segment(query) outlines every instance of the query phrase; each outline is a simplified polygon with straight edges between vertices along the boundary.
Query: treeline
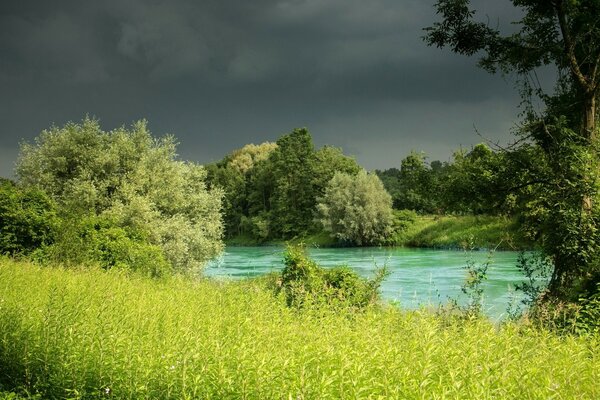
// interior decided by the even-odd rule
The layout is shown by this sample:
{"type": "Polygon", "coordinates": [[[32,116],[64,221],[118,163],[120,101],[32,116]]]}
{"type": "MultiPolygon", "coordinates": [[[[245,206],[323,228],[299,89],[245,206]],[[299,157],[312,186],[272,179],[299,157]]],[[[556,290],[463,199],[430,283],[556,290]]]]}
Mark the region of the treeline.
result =
{"type": "Polygon", "coordinates": [[[341,242],[359,245],[376,244],[384,242],[391,231],[393,222],[391,198],[376,175],[365,172],[354,159],[343,154],[340,149],[328,145],[316,150],[309,132],[305,128],[296,130],[279,138],[276,143],[251,144],[233,152],[215,164],[207,165],[209,186],[224,189],[224,218],[227,237],[247,235],[260,241],[298,238],[325,230],[341,242]]]}
{"type": "Polygon", "coordinates": [[[424,153],[412,152],[402,160],[399,168],[392,168],[376,172],[393,198],[394,209],[406,209],[429,214],[488,215],[516,215],[523,211],[522,207],[528,199],[527,192],[520,189],[534,183],[531,179],[533,170],[542,168],[534,164],[541,159],[535,147],[525,146],[517,150],[509,151],[502,150],[494,151],[485,144],[478,144],[468,151],[461,149],[455,152],[449,162],[433,161],[428,164],[424,153]]]}
{"type": "Polygon", "coordinates": [[[248,243],[304,238],[324,232],[333,237],[340,244],[361,245],[384,244],[397,244],[400,231],[413,221],[416,214],[505,216],[513,220],[518,217],[530,239],[536,239],[536,226],[532,217],[539,212],[539,194],[534,186],[534,181],[543,175],[544,163],[536,147],[525,145],[514,151],[494,150],[484,144],[479,144],[467,151],[461,149],[454,153],[452,160],[446,162],[436,161],[428,163],[423,153],[412,152],[400,162],[398,167],[368,174],[350,157],[337,148],[328,145],[316,150],[309,132],[305,129],[297,129],[279,139],[276,143],[250,144],[232,152],[219,162],[206,166],[208,173],[207,181],[210,187],[223,189],[225,233],[227,239],[249,238],[248,243]]]}

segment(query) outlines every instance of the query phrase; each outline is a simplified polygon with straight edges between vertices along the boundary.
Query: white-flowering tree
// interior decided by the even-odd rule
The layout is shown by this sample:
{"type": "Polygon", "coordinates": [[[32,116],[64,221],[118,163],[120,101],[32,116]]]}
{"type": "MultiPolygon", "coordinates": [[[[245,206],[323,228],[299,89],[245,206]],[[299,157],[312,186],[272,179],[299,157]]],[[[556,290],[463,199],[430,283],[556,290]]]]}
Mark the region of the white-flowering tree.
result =
{"type": "Polygon", "coordinates": [[[349,242],[359,245],[369,245],[382,243],[391,232],[393,220],[392,205],[392,200],[378,177],[374,174],[369,174],[362,169],[357,175],[353,175],[339,172],[335,174],[326,187],[324,195],[319,199],[317,207],[320,222],[326,231],[330,232],[335,238],[345,242],[349,242]]]}
{"type": "Polygon", "coordinates": [[[122,127],[110,132],[103,132],[97,120],[86,118],[79,124],[70,122],[63,127],[54,127],[42,132],[33,144],[23,144],[17,167],[17,173],[22,185],[39,187],[53,197],[61,207],[65,218],[93,215],[106,218],[119,226],[143,233],[148,242],[161,248],[166,258],[176,271],[184,272],[197,269],[222,251],[221,190],[207,190],[205,184],[206,172],[202,166],[176,160],[176,143],[173,137],[154,139],[148,130],[146,121],[135,122],[129,129],[122,127]]]}

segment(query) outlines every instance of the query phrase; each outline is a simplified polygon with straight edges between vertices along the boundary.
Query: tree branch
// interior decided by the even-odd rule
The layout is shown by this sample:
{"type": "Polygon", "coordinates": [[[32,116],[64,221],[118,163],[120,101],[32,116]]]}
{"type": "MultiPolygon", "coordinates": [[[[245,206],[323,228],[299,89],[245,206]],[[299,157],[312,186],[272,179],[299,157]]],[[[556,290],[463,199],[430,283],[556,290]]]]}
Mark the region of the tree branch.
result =
{"type": "Polygon", "coordinates": [[[578,63],[575,53],[575,44],[571,36],[566,19],[566,14],[564,8],[564,0],[556,0],[555,7],[559,24],[565,47],[565,50],[571,67],[571,71],[584,90],[589,93],[593,90],[592,86],[583,74],[578,63]]]}

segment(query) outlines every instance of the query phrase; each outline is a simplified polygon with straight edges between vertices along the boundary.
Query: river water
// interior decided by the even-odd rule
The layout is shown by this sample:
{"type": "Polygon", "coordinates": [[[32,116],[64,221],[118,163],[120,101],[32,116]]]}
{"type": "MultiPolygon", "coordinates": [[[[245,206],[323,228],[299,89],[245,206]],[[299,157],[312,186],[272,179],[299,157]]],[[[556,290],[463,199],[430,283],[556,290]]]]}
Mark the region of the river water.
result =
{"type": "MultiPolygon", "coordinates": [[[[386,265],[391,273],[382,285],[381,292],[384,299],[399,303],[401,307],[410,308],[447,303],[451,299],[456,299],[463,305],[466,299],[460,288],[466,279],[465,265],[470,261],[478,263],[490,262],[487,274],[487,279],[482,286],[484,290],[484,312],[494,319],[502,318],[511,304],[518,305],[521,298],[520,294],[514,292],[515,284],[523,281],[523,276],[516,266],[518,252],[500,251],[491,253],[484,251],[467,252],[454,250],[419,249],[405,248],[310,248],[308,254],[322,266],[327,267],[347,265],[361,275],[367,277],[372,276],[375,267],[386,265]]],[[[204,273],[211,277],[238,279],[255,276],[283,269],[283,247],[228,247],[223,255],[209,264],[204,273]]]]}

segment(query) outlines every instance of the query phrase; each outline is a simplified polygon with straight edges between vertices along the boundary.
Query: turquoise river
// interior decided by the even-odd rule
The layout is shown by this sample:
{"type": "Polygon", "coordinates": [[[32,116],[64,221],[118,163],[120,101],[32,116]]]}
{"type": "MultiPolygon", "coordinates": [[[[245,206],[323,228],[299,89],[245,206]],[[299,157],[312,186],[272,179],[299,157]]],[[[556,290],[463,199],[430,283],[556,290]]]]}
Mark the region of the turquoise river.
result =
{"type": "MultiPolygon", "coordinates": [[[[466,298],[460,290],[466,279],[466,266],[469,261],[480,263],[490,262],[487,273],[487,280],[483,283],[484,295],[484,309],[487,315],[495,319],[499,319],[505,316],[508,308],[519,304],[521,296],[514,291],[515,285],[524,280],[522,273],[516,268],[517,252],[499,251],[491,253],[484,251],[467,252],[451,250],[418,249],[406,248],[312,248],[308,250],[311,257],[324,267],[347,265],[363,276],[369,277],[377,266],[387,265],[391,273],[382,285],[381,292],[384,299],[396,302],[402,307],[409,308],[447,303],[451,299],[455,299],[464,304],[466,298]]],[[[210,263],[205,273],[209,276],[224,279],[237,279],[251,277],[283,269],[283,247],[228,247],[222,256],[210,263]]]]}

